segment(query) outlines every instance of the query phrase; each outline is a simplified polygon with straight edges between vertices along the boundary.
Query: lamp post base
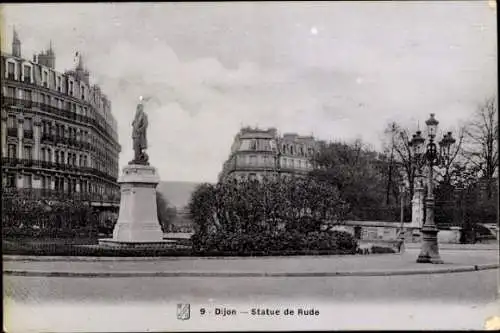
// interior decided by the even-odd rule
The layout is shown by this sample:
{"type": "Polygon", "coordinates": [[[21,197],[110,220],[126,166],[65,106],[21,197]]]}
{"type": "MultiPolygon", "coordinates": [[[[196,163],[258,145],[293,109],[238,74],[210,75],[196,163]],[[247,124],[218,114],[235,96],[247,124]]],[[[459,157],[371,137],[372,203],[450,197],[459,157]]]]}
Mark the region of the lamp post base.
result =
{"type": "Polygon", "coordinates": [[[429,228],[424,226],[421,231],[422,235],[422,244],[421,251],[417,259],[416,263],[422,263],[443,264],[443,260],[440,258],[437,237],[438,229],[434,227],[429,228]]]}

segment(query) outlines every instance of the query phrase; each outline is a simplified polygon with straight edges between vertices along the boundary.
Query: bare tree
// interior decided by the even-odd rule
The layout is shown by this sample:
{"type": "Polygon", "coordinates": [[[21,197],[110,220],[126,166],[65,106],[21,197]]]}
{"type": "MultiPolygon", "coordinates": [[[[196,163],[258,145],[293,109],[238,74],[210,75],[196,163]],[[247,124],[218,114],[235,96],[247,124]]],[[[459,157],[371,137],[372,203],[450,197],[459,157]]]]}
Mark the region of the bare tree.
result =
{"type": "Polygon", "coordinates": [[[491,198],[491,185],[498,171],[498,105],[496,96],[489,98],[482,104],[478,108],[470,122],[467,128],[466,135],[466,143],[464,147],[463,155],[467,161],[471,164],[473,169],[477,170],[480,176],[488,182],[488,198],[491,198]]]}
{"type": "MultiPolygon", "coordinates": [[[[410,141],[409,131],[395,122],[390,122],[386,128],[385,133],[388,137],[390,141],[391,159],[395,158],[394,160],[405,175],[408,182],[410,198],[413,197],[414,189],[414,183],[417,170],[414,160],[413,154],[409,143],[410,141]]],[[[393,171],[393,165],[391,165],[391,175],[393,171]]],[[[393,164],[392,160],[390,164],[393,164]]]]}
{"type": "Polygon", "coordinates": [[[451,145],[448,152],[443,152],[442,156],[443,158],[442,162],[436,176],[441,178],[445,184],[452,184],[453,180],[452,175],[462,168],[464,162],[460,160],[462,153],[466,130],[468,129],[464,126],[459,128],[456,139],[455,144],[451,145]]]}
{"type": "MultiPolygon", "coordinates": [[[[415,161],[414,155],[410,143],[411,138],[409,132],[409,130],[394,122],[390,122],[385,131],[386,135],[388,135],[391,154],[394,154],[395,161],[404,175],[409,186],[409,191],[410,197],[413,197],[415,179],[420,171],[419,167],[415,161]]],[[[434,181],[442,180],[448,184],[451,182],[451,175],[454,171],[461,164],[458,160],[463,144],[465,133],[465,127],[461,127],[458,132],[458,137],[455,143],[449,147],[449,151],[444,154],[445,158],[438,172],[435,173],[434,181]]]]}

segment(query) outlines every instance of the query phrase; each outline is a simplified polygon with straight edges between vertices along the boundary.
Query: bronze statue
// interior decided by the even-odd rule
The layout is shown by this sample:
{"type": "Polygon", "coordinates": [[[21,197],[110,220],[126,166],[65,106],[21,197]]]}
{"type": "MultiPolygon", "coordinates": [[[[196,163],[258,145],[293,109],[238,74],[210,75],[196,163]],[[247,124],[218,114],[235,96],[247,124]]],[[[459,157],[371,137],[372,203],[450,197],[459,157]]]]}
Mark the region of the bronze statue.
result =
{"type": "Polygon", "coordinates": [[[134,159],[128,164],[136,164],[149,165],[148,160],[148,156],[144,150],[147,149],[147,141],[146,132],[148,124],[148,120],[147,115],[144,111],[144,107],[141,98],[141,102],[137,106],[135,117],[132,123],[133,131],[132,135],[133,143],[134,155],[134,159]]]}

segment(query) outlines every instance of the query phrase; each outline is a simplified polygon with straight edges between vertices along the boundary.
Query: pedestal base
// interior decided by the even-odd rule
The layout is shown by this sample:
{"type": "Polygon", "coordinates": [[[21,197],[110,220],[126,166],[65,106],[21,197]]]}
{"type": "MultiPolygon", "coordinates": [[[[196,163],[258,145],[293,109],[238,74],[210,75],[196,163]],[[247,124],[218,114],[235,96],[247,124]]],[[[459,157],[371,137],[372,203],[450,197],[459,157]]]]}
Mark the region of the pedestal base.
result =
{"type": "Polygon", "coordinates": [[[442,264],[443,260],[440,258],[437,237],[437,233],[440,231],[436,228],[427,228],[423,227],[421,231],[422,239],[422,246],[421,251],[417,259],[416,263],[423,263],[442,264]]]}
{"type": "Polygon", "coordinates": [[[145,250],[149,250],[170,248],[174,245],[175,241],[166,240],[150,242],[126,241],[120,241],[112,239],[99,239],[99,246],[106,248],[137,250],[135,249],[145,250]]]}
{"type": "MultiPolygon", "coordinates": [[[[118,181],[121,185],[121,196],[119,216],[113,232],[113,237],[112,239],[114,243],[151,243],[163,241],[163,232],[159,223],[157,215],[156,194],[156,187],[160,180],[159,176],[155,168],[147,165],[141,165],[134,164],[124,167],[122,175],[118,181]]],[[[109,240],[102,240],[106,243],[110,243],[109,240]]]]}

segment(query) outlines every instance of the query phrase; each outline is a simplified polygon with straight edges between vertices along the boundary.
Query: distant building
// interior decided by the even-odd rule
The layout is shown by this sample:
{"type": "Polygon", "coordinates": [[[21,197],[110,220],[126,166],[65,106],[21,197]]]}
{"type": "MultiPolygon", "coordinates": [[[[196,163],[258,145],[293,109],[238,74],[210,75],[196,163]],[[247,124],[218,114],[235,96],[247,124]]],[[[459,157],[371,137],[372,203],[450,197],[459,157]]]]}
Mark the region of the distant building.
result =
{"type": "Polygon", "coordinates": [[[77,54],[77,63],[73,70],[62,73],[55,70],[55,53],[50,45],[49,49],[34,56],[32,61],[21,57],[21,42],[15,30],[14,33],[11,54],[2,52],[0,66],[2,95],[1,112],[2,176],[2,193],[22,193],[37,199],[68,198],[78,198],[97,203],[119,203],[119,187],[117,180],[119,169],[118,159],[121,148],[118,140],[117,123],[111,111],[111,103],[98,86],[89,84],[89,72],[85,69],[81,56],[77,54]]]}
{"type": "Polygon", "coordinates": [[[272,128],[264,129],[245,127],[235,136],[233,142],[228,160],[224,163],[222,172],[219,175],[219,181],[223,181],[229,179],[240,179],[245,178],[256,179],[260,179],[265,176],[271,177],[282,176],[286,177],[293,176],[304,176],[314,168],[311,159],[317,150],[319,145],[319,141],[315,140],[313,136],[301,136],[295,133],[286,133],[280,136],[276,128],[272,128]]]}

